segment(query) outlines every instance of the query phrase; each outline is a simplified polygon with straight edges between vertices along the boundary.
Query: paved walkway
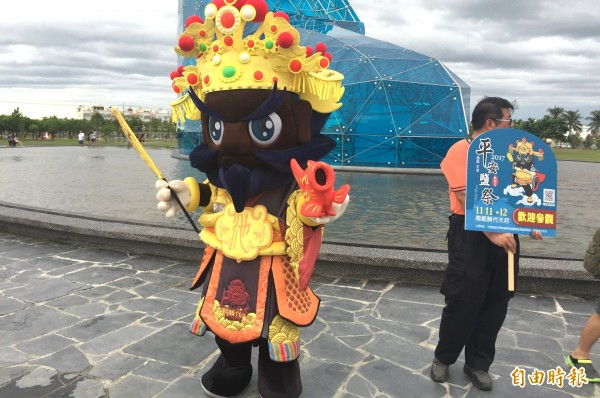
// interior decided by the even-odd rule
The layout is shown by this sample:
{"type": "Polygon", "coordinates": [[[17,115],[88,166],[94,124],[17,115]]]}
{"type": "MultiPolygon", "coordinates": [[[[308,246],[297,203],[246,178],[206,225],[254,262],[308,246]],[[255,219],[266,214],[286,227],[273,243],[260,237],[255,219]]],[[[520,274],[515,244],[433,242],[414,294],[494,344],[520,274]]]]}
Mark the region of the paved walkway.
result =
{"type": "MultiPolygon", "coordinates": [[[[201,396],[200,375],[217,358],[216,346],[210,337],[196,337],[187,332],[198,294],[186,289],[197,268],[194,263],[153,256],[60,244],[0,232],[0,398],[72,397],[77,398],[172,398],[201,396]]],[[[511,301],[508,317],[499,338],[496,360],[491,370],[494,378],[494,391],[487,393],[474,389],[462,371],[462,358],[451,369],[451,384],[435,384],[428,377],[443,301],[437,288],[379,281],[316,277],[311,284],[323,302],[315,324],[302,331],[303,344],[301,362],[305,398],[352,397],[600,397],[600,385],[589,384],[578,388],[570,387],[566,377],[562,388],[545,383],[540,386],[526,382],[524,388],[512,385],[511,373],[517,365],[528,375],[536,369],[546,372],[562,365],[566,354],[575,346],[581,328],[595,308],[597,298],[518,295],[511,301]]],[[[255,377],[243,397],[258,397],[255,377]]],[[[600,366],[599,346],[591,358],[600,366]]]]}

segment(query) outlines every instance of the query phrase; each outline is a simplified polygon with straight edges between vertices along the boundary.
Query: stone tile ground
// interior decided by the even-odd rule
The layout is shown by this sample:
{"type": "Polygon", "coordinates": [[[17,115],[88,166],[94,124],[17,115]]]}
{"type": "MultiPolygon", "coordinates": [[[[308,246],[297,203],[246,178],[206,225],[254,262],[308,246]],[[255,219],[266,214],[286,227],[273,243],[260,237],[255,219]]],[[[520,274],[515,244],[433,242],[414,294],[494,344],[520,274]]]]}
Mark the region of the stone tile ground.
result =
{"type": "MultiPolygon", "coordinates": [[[[216,345],[210,337],[196,337],[187,332],[198,296],[188,290],[189,279],[196,273],[196,265],[159,257],[56,244],[48,241],[0,233],[0,397],[15,398],[65,397],[84,398],[119,398],[146,397],[169,398],[201,396],[200,376],[217,357],[216,345]]],[[[517,365],[529,375],[536,369],[544,372],[564,365],[564,357],[575,345],[582,327],[595,308],[598,297],[517,295],[511,302],[508,316],[498,341],[497,357],[491,371],[494,378],[494,391],[487,393],[474,389],[462,371],[462,358],[451,369],[450,384],[435,384],[428,377],[443,301],[437,288],[384,281],[315,277],[311,285],[322,300],[319,316],[314,324],[302,331],[303,344],[301,362],[304,389],[303,398],[337,397],[600,397],[600,385],[569,386],[566,378],[563,388],[545,383],[539,386],[527,382],[523,388],[514,386],[510,375],[517,365]]],[[[255,375],[250,386],[241,396],[258,397],[255,375]]],[[[600,347],[596,346],[592,358],[600,366],[600,347]]]]}

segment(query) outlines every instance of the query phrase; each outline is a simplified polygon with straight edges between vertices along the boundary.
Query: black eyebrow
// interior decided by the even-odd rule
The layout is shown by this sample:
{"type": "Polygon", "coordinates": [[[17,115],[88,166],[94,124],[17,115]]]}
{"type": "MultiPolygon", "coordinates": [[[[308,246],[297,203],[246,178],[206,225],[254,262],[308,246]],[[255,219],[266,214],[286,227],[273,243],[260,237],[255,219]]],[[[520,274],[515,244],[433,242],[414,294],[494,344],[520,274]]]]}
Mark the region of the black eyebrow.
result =
{"type": "Polygon", "coordinates": [[[224,120],[224,118],[211,108],[197,96],[197,95],[192,88],[188,92],[191,98],[195,105],[200,111],[202,113],[220,120],[224,120]]]}
{"type": "Polygon", "coordinates": [[[267,99],[253,111],[250,115],[246,116],[241,119],[243,121],[247,121],[260,119],[270,114],[280,107],[283,102],[285,98],[286,92],[286,88],[283,89],[282,93],[278,95],[277,88],[277,82],[275,82],[273,89],[267,99]]]}

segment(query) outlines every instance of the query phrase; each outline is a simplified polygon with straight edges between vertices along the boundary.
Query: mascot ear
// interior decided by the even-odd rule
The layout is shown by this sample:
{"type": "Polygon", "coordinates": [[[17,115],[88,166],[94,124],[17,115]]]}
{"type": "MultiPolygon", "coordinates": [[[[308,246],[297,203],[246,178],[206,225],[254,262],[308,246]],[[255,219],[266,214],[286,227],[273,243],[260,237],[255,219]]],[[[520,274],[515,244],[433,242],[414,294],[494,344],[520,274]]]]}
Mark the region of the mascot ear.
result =
{"type": "Polygon", "coordinates": [[[297,131],[297,138],[300,144],[304,144],[309,142],[311,138],[310,119],[311,121],[312,108],[309,102],[304,100],[300,100],[292,105],[294,117],[296,123],[297,131]]]}

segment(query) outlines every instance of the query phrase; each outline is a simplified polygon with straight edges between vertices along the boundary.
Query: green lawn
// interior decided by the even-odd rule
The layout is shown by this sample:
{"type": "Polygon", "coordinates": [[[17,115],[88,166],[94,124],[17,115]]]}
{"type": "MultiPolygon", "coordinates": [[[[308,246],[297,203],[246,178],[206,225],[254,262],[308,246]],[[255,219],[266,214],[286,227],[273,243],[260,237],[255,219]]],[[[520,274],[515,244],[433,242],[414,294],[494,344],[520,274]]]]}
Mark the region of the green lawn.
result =
{"type": "MultiPolygon", "coordinates": [[[[33,146],[78,146],[78,139],[61,139],[48,140],[20,139],[24,147],[33,146]]],[[[146,147],[171,147],[176,148],[178,144],[176,139],[166,140],[168,139],[160,139],[156,140],[146,140],[143,145],[146,147]]],[[[127,142],[125,139],[121,140],[116,140],[106,141],[101,139],[96,142],[96,146],[126,146],[127,142]]],[[[84,141],[84,145],[89,145],[90,141],[84,141]]],[[[2,145],[7,145],[7,143],[4,139],[2,145]]]]}
{"type": "Polygon", "coordinates": [[[592,162],[600,162],[600,149],[581,149],[559,148],[553,148],[553,152],[557,160],[585,161],[592,162]]]}

